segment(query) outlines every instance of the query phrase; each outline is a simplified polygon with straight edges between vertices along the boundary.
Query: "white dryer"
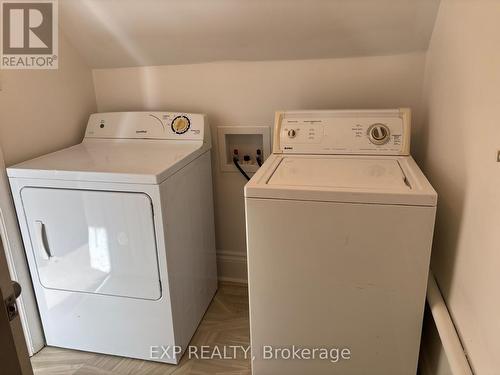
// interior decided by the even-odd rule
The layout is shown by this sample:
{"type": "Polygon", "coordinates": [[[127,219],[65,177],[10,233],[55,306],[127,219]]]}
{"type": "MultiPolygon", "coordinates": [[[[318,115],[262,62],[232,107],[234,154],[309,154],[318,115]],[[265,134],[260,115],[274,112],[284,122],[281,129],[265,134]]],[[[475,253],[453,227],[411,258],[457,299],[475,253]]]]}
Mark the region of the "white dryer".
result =
{"type": "Polygon", "coordinates": [[[415,375],[416,371],[437,200],[437,195],[409,154],[410,136],[410,110],[323,111],[297,111],[276,113],[273,153],[245,187],[251,339],[253,355],[252,368],[255,375],[272,374],[415,375]]]}
{"type": "Polygon", "coordinates": [[[99,113],[90,115],[83,143],[7,168],[47,345],[145,359],[177,363],[181,354],[163,354],[159,347],[187,346],[217,288],[210,151],[211,145],[206,115],[162,112],[128,112],[124,113],[99,113]]]}

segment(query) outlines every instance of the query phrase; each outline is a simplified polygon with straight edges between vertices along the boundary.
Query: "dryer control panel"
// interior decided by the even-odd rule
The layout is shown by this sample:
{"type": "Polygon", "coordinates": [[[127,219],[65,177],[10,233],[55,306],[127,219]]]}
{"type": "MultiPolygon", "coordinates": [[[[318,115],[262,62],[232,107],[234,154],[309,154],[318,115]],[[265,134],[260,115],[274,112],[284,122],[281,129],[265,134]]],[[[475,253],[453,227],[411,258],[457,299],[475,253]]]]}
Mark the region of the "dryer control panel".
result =
{"type": "Polygon", "coordinates": [[[411,114],[410,109],[396,109],[392,110],[362,110],[300,111],[276,112],[273,153],[328,154],[361,154],[384,155],[408,155],[410,146],[410,120],[411,114]]]}
{"type": "Polygon", "coordinates": [[[96,113],[91,115],[88,122],[85,137],[90,138],[125,139],[154,139],[177,140],[203,140],[207,137],[209,137],[207,117],[203,114],[199,114],[168,112],[112,112],[108,113],[96,113]]]}

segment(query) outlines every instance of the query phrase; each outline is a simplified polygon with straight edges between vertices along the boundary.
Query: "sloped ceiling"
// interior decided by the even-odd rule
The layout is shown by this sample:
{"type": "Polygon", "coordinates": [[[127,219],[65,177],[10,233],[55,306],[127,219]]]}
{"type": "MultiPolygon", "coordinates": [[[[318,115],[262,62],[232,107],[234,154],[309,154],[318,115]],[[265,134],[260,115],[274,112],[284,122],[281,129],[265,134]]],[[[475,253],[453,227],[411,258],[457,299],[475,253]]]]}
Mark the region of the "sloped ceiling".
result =
{"type": "Polygon", "coordinates": [[[63,31],[92,68],[196,63],[225,60],[272,60],[325,58],[395,54],[427,49],[440,0],[60,0],[60,23],[63,31]]]}

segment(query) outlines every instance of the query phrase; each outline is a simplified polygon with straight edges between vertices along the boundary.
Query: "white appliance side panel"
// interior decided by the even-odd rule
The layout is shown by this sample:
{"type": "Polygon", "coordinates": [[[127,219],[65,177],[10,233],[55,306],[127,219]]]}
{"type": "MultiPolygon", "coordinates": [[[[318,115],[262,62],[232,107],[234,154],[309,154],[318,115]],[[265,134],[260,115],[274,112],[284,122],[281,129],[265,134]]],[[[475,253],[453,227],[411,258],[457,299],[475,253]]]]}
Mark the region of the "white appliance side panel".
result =
{"type": "MultiPolygon", "coordinates": [[[[144,193],[151,197],[155,213],[154,218],[160,275],[162,286],[162,297],[158,300],[151,300],[86,293],[70,292],[44,288],[37,277],[36,264],[26,220],[19,221],[26,253],[47,345],[142,359],[151,359],[151,346],[167,345],[179,345],[174,336],[165,251],[165,243],[163,233],[163,216],[158,185],[125,184],[113,183],[47,180],[41,179],[10,178],[10,182],[18,216],[22,218],[24,214],[20,191],[26,186],[43,188],[48,187],[57,188],[99,190],[136,193],[144,193]]],[[[164,357],[158,361],[177,364],[179,356],[170,358],[164,357]]]]}
{"type": "Polygon", "coordinates": [[[151,199],[146,194],[103,191],[96,191],[26,187],[21,192],[21,196],[40,283],[44,288],[155,300],[161,297],[160,279],[159,275],[151,199]]]}
{"type": "Polygon", "coordinates": [[[419,207],[295,201],[246,198],[251,340],[253,353],[253,374],[330,374],[357,375],[361,374],[384,375],[391,374],[414,375],[416,371],[435,212],[435,207],[419,207]],[[262,350],[265,344],[275,348],[297,346],[304,348],[350,348],[351,359],[333,363],[328,360],[262,360],[262,350]]]}
{"type": "Polygon", "coordinates": [[[176,340],[183,348],[187,347],[214,295],[217,288],[217,274],[213,198],[210,151],[201,156],[167,180],[160,186],[167,251],[168,274],[172,304],[172,310],[176,340]]]}

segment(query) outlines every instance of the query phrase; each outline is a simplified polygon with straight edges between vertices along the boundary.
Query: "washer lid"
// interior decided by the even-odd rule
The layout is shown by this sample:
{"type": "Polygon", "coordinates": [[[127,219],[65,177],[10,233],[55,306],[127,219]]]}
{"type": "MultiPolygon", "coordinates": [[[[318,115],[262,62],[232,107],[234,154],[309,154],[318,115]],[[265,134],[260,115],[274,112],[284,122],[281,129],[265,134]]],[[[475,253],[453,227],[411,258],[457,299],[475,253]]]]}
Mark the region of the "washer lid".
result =
{"type": "Polygon", "coordinates": [[[309,186],[333,188],[341,188],[397,190],[411,190],[405,176],[397,160],[391,159],[359,158],[328,158],[324,157],[310,158],[284,157],[268,182],[269,185],[304,186],[309,186]]]}
{"type": "Polygon", "coordinates": [[[128,183],[158,184],[206,151],[209,147],[201,141],[137,140],[118,140],[86,139],[85,141],[77,145],[18,164],[7,168],[7,173],[10,178],[30,178],[128,183]]]}
{"type": "Polygon", "coordinates": [[[437,202],[437,194],[427,180],[414,161],[410,156],[314,155],[284,155],[272,154],[245,187],[245,198],[252,198],[315,201],[398,205],[435,206],[437,202]]]}

